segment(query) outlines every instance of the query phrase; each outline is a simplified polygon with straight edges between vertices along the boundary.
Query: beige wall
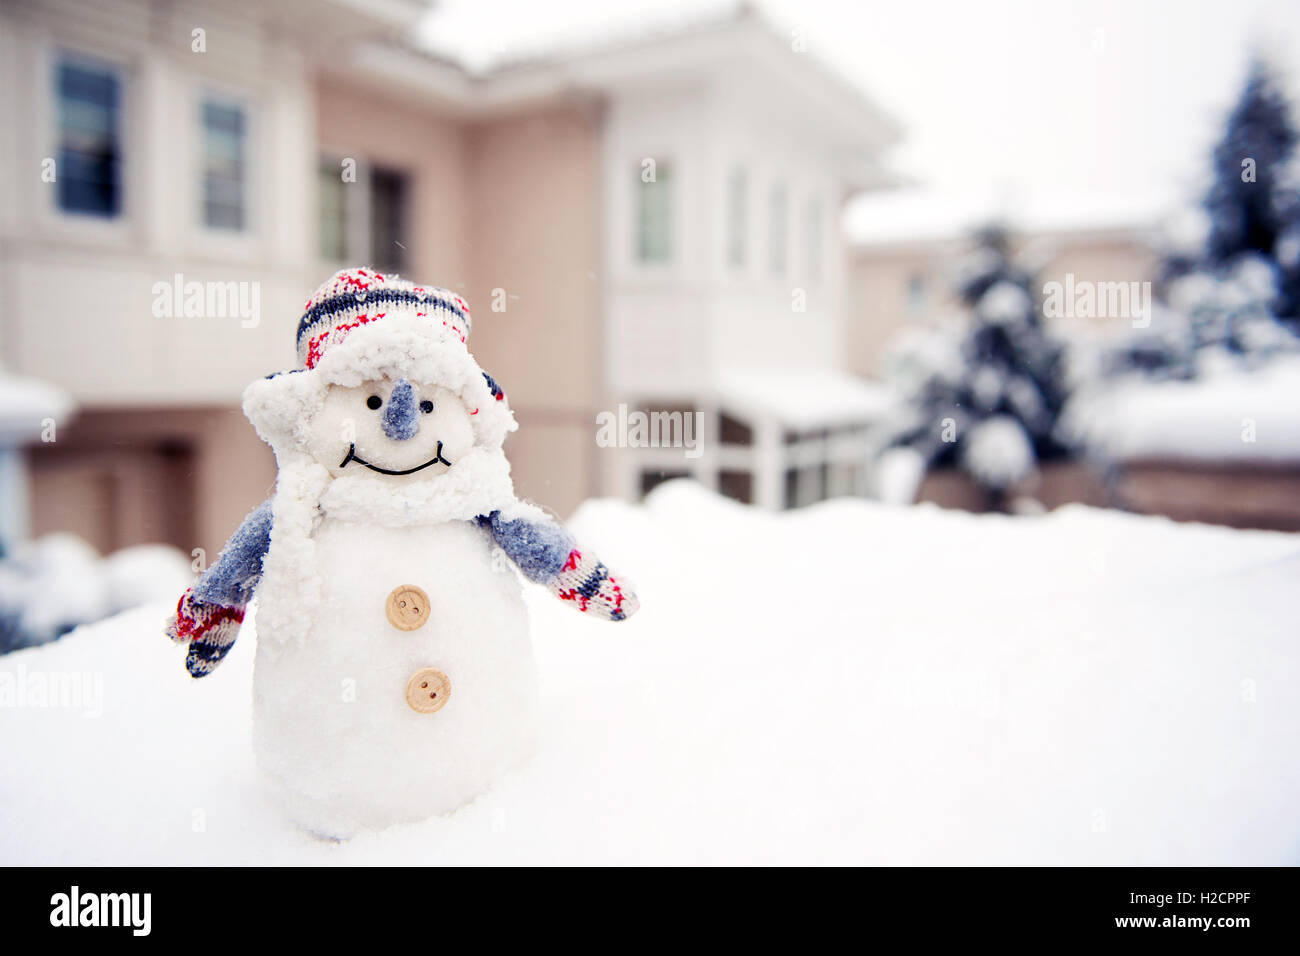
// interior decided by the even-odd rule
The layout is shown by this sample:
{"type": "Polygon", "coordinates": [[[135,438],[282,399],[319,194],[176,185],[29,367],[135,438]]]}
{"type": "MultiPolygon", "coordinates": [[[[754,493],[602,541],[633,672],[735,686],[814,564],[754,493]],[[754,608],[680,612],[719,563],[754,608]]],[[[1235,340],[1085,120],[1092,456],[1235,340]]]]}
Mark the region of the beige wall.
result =
{"type": "MultiPolygon", "coordinates": [[[[409,209],[410,243],[407,250],[410,278],[452,289],[464,295],[468,288],[471,244],[465,239],[468,221],[467,136],[463,122],[420,110],[329,76],[319,79],[316,89],[316,127],[320,153],[349,157],[403,170],[410,175],[413,192],[409,209]]],[[[317,283],[327,278],[331,268],[369,264],[350,263],[321,263],[317,283]]]]}
{"type": "Polygon", "coordinates": [[[565,515],[596,490],[595,414],[603,398],[601,292],[604,273],[600,240],[599,117],[593,107],[578,102],[477,123],[469,130],[467,194],[471,212],[462,235],[470,254],[469,298],[475,321],[470,343],[481,366],[502,384],[521,427],[506,443],[520,494],[565,515]],[[494,290],[504,290],[504,311],[493,311],[494,290]]]}
{"type": "MultiPolygon", "coordinates": [[[[965,313],[952,294],[953,270],[967,244],[960,240],[944,240],[930,242],[864,247],[851,251],[847,285],[847,312],[844,328],[844,346],[849,371],[874,378],[883,372],[882,361],[891,339],[910,324],[942,322],[965,313]],[[924,305],[918,313],[909,306],[908,285],[912,275],[921,277],[925,285],[924,305]]],[[[1041,264],[1040,281],[1063,281],[1067,273],[1073,273],[1077,282],[1150,281],[1154,272],[1156,256],[1140,235],[1111,233],[1038,235],[1018,240],[1017,247],[1027,257],[1041,264]]]]}
{"type": "Polygon", "coordinates": [[[105,552],[133,544],[164,541],[188,551],[202,547],[210,562],[248,511],[269,496],[275,477],[274,458],[236,407],[177,409],[114,409],[87,411],[59,429],[56,442],[34,446],[27,455],[31,470],[32,534],[36,536],[59,530],[77,533],[105,552]]]}
{"type": "Polygon", "coordinates": [[[850,251],[846,281],[846,314],[843,327],[846,369],[863,377],[877,377],[883,372],[883,358],[891,339],[910,324],[925,321],[941,321],[961,313],[951,294],[950,259],[957,252],[954,244],[937,244],[929,246],[872,249],[850,251]],[[912,276],[919,276],[924,283],[926,302],[925,310],[914,314],[908,306],[908,284],[912,276]]]}

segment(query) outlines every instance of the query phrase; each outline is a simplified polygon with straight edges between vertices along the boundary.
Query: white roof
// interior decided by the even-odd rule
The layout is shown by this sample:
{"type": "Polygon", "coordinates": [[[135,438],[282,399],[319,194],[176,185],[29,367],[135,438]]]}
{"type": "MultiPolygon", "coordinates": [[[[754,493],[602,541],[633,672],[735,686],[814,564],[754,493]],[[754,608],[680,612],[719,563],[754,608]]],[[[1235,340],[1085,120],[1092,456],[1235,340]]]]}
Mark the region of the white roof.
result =
{"type": "Polygon", "coordinates": [[[1117,230],[1136,231],[1155,228],[1177,205],[1171,196],[1103,196],[1066,193],[1050,196],[1011,195],[977,190],[953,192],[926,187],[917,187],[866,193],[852,200],[845,209],[843,224],[845,237],[850,246],[873,247],[936,242],[965,238],[974,230],[995,221],[1006,224],[1014,231],[1032,233],[1117,230]]]}
{"type": "Polygon", "coordinates": [[[881,384],[867,381],[837,370],[729,370],[721,374],[715,389],[717,400],[724,410],[751,418],[774,419],[788,428],[811,429],[877,421],[890,410],[896,400],[892,390],[881,384]]]}
{"type": "MultiPolygon", "coordinates": [[[[857,188],[897,183],[897,176],[876,166],[874,152],[898,141],[902,131],[899,122],[866,96],[860,87],[824,65],[816,56],[790,56],[789,38],[751,6],[729,2],[711,5],[702,11],[681,9],[675,18],[657,10],[653,21],[627,16],[591,18],[590,11],[570,19],[554,16],[550,6],[538,5],[546,29],[531,32],[520,23],[485,25],[488,21],[457,24],[434,18],[416,40],[361,43],[344,59],[328,65],[359,82],[377,82],[390,91],[469,115],[486,115],[536,101],[659,84],[667,75],[676,78],[741,71],[753,84],[764,77],[786,96],[763,101],[774,114],[784,104],[795,120],[814,118],[835,144],[839,163],[854,171],[850,184],[857,188]],[[474,56],[457,35],[482,36],[484,29],[496,38],[509,30],[514,41],[485,56],[474,56]],[[601,30],[583,29],[597,22],[605,25],[601,30]]],[[[754,96],[765,96],[756,86],[754,96]]]]}
{"type": "Polygon", "coordinates": [[[1077,438],[1119,460],[1160,458],[1187,461],[1300,463],[1300,358],[1286,355],[1255,371],[1221,371],[1198,381],[1157,383],[1133,382],[1078,396],[1068,407],[1062,427],[1077,438]]]}

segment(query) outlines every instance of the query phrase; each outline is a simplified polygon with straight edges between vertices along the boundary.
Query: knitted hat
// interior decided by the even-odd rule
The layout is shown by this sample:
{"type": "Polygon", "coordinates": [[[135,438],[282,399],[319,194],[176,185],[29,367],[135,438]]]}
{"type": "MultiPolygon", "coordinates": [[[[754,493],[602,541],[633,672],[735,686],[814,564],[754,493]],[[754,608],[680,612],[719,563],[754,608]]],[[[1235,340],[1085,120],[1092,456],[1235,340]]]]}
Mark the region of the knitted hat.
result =
{"type": "Polygon", "coordinates": [[[359,268],[340,271],[320,286],[307,302],[297,333],[297,355],[302,368],[313,369],[331,346],[340,343],[358,328],[385,320],[391,315],[405,314],[428,319],[431,329],[436,332],[439,325],[465,345],[471,326],[470,309],[460,296],[441,288],[426,288],[396,277],[359,268]]]}
{"type": "Polygon", "coordinates": [[[470,308],[462,297],[446,289],[420,286],[393,275],[357,268],[337,272],[310,296],[298,325],[296,339],[299,368],[251,384],[244,393],[244,411],[264,439],[274,446],[303,435],[300,425],[320,406],[328,385],[351,387],[384,377],[440,386],[455,392],[469,411],[477,442],[498,447],[506,434],[518,428],[501,389],[478,365],[466,347],[471,323],[470,308]]]}

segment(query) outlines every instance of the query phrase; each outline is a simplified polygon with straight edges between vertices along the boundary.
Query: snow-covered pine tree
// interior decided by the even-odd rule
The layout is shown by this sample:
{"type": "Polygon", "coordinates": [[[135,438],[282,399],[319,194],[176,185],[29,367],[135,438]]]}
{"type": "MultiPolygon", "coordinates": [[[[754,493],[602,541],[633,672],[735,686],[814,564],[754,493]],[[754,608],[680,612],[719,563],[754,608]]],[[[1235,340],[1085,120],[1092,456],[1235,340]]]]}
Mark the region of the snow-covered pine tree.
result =
{"type": "Polygon", "coordinates": [[[1300,199],[1294,157],[1297,135],[1286,98],[1269,66],[1256,59],[1212,155],[1213,180],[1202,202],[1207,225],[1200,248],[1179,248],[1166,254],[1157,280],[1161,298],[1173,309],[1160,336],[1140,335],[1110,356],[1111,370],[1147,372],[1158,376],[1191,377],[1221,357],[1252,364],[1279,352],[1300,347],[1300,199]],[[1151,345],[1169,344],[1169,350],[1152,352],[1151,345]],[[1181,320],[1187,330],[1169,330],[1181,320]]]}
{"type": "Polygon", "coordinates": [[[1223,136],[1214,149],[1212,161],[1214,179],[1203,203],[1210,219],[1204,259],[1207,264],[1229,265],[1245,254],[1272,258],[1284,226],[1287,206],[1293,204],[1294,196],[1283,195],[1288,184],[1287,170],[1297,139],[1286,99],[1268,66],[1261,59],[1253,63],[1243,90],[1229,117],[1223,136]]]}
{"type": "Polygon", "coordinates": [[[1034,470],[1036,462],[1063,456],[1068,450],[1055,436],[1055,424],[1066,397],[1063,347],[1044,325],[1039,285],[1034,274],[1015,261],[1005,229],[992,226],[978,232],[973,252],[958,267],[957,293],[971,312],[957,348],[957,360],[937,361],[920,376],[912,362],[912,380],[904,386],[909,398],[908,412],[895,431],[890,444],[914,449],[929,467],[954,465],[966,471],[988,494],[992,507],[1004,507],[1009,490],[1034,470]]]}

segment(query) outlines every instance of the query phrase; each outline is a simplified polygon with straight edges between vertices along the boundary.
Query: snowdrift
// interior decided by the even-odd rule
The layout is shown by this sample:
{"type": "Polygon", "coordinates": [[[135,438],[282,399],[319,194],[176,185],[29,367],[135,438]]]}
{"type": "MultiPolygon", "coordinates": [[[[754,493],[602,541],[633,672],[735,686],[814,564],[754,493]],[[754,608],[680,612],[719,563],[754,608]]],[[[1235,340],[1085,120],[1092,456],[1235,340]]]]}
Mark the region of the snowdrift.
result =
{"type": "Polygon", "coordinates": [[[543,731],[538,755],[479,799],[452,815],[331,845],[301,833],[274,810],[253,767],[248,737],[254,618],[219,671],[196,683],[161,633],[164,605],[141,608],[0,661],[0,864],[316,863],[327,864],[589,863],[1292,864],[1300,862],[1299,650],[1290,598],[1300,571],[1300,536],[1196,526],[1071,506],[1042,517],[981,516],[845,500],[774,516],[737,505],[676,481],[657,489],[644,506],[590,501],[570,523],[580,538],[635,577],[644,609],[617,630],[586,621],[539,592],[529,596],[542,681],[543,731]]]}

